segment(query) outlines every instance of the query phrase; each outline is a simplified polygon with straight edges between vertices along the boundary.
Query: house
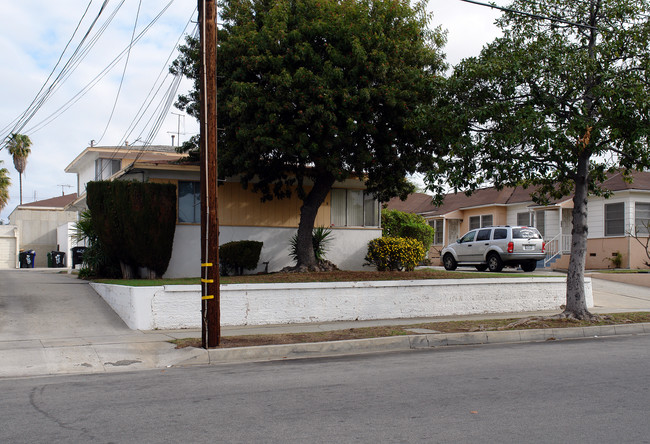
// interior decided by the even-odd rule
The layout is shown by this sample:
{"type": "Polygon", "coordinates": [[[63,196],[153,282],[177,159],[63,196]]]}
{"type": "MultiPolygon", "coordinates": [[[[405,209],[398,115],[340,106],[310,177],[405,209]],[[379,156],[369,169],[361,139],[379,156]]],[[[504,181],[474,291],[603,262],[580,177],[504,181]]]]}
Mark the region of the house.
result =
{"type": "Polygon", "coordinates": [[[71,227],[77,221],[78,212],[68,207],[77,199],[77,194],[70,194],[20,205],[15,208],[9,216],[10,224],[16,227],[19,241],[18,246],[19,250],[33,250],[35,254],[34,267],[44,267],[48,266],[47,254],[53,251],[62,251],[66,253],[66,260],[71,261],[68,240],[68,236],[61,239],[58,233],[59,227],[63,225],[71,227]]]}
{"type": "MultiPolygon", "coordinates": [[[[199,164],[181,161],[184,156],[175,152],[173,147],[99,147],[91,146],[85,150],[66,168],[66,172],[77,174],[79,199],[73,205],[78,209],[85,207],[85,185],[92,180],[135,180],[149,182],[172,183],[177,186],[177,203],[178,213],[171,260],[165,277],[191,277],[200,275],[200,187],[199,164]]],[[[220,244],[240,240],[256,240],[264,243],[258,268],[252,272],[277,271],[294,263],[289,257],[289,243],[298,226],[301,203],[295,193],[289,198],[261,202],[259,194],[243,189],[237,178],[230,178],[218,185],[219,237],[220,244]]],[[[364,183],[359,180],[347,180],[336,184],[319,210],[315,225],[332,227],[332,241],[326,257],[342,269],[356,270],[362,269],[369,240],[381,237],[379,204],[376,199],[364,192],[364,183]]],[[[155,224],[155,214],[151,221],[155,224]]]]}
{"type": "MultiPolygon", "coordinates": [[[[560,269],[568,269],[571,240],[573,203],[572,195],[544,206],[536,205],[530,197],[531,189],[515,188],[504,188],[500,190],[491,187],[477,190],[469,196],[462,193],[447,194],[441,206],[433,205],[431,197],[425,194],[414,194],[404,201],[393,199],[387,204],[388,208],[422,215],[436,231],[434,242],[430,252],[430,258],[439,260],[441,250],[471,229],[492,225],[531,225],[537,227],[546,241],[547,258],[544,265],[560,269]]],[[[621,174],[613,174],[602,186],[613,193],[609,199],[590,195],[588,202],[588,238],[586,269],[612,268],[611,258],[620,253],[623,259],[622,266],[628,268],[645,268],[644,262],[647,258],[644,247],[631,236],[637,229],[639,234],[647,236],[647,225],[650,220],[650,172],[634,172],[632,183],[625,182],[621,174]]]]}

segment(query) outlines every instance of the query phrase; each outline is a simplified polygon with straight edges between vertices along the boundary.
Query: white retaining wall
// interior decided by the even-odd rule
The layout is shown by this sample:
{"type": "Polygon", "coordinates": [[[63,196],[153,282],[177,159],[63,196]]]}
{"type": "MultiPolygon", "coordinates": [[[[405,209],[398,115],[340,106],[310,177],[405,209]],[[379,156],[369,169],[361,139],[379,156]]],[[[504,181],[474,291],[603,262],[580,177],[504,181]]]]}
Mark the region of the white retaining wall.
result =
{"type": "MultiPolygon", "coordinates": [[[[361,320],[411,318],[490,313],[502,313],[547,310],[558,310],[566,300],[566,277],[551,277],[547,278],[518,278],[359,282],[276,284],[230,284],[221,287],[221,326],[280,324],[361,320]]],[[[121,317],[130,328],[138,330],[200,328],[200,285],[147,287],[133,287],[92,283],[93,287],[121,317]]],[[[588,307],[593,307],[591,278],[585,278],[585,290],[588,307]]]]}

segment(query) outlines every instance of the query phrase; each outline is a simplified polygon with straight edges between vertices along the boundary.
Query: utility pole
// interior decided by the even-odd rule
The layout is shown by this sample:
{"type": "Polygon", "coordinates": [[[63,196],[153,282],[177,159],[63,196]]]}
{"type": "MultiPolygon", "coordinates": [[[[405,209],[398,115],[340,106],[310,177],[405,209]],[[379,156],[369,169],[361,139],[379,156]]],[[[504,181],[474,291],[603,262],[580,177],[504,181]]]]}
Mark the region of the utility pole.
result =
{"type": "Polygon", "coordinates": [[[201,111],[200,126],[201,180],[201,233],[202,331],[202,345],[205,349],[216,347],[220,344],[221,335],[220,328],[220,307],[218,241],[219,225],[218,221],[217,176],[217,93],[216,58],[217,45],[216,0],[198,0],[199,22],[201,50],[201,68],[200,105],[201,111]]]}

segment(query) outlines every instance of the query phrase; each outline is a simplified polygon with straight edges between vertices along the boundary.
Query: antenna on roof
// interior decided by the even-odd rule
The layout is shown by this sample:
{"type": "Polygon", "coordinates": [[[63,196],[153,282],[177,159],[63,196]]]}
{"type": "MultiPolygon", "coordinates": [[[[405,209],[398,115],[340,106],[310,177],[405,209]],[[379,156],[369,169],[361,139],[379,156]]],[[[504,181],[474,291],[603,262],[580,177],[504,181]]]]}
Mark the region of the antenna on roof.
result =
{"type": "Polygon", "coordinates": [[[64,190],[64,188],[73,188],[71,187],[73,186],[64,184],[60,184],[56,186],[58,186],[61,187],[62,191],[62,196],[64,196],[65,195],[64,190]]]}

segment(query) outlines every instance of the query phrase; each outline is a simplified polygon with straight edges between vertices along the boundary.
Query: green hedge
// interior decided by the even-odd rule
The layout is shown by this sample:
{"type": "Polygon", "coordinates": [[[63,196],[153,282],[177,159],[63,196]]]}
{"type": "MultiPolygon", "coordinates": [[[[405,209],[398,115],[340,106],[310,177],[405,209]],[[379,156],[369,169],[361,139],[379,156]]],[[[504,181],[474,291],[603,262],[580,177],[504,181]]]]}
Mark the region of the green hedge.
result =
{"type": "Polygon", "coordinates": [[[244,269],[252,270],[256,268],[260,257],[263,242],[245,240],[225,243],[219,247],[219,259],[222,271],[226,275],[232,272],[239,275],[243,274],[244,269]]]}
{"type": "Polygon", "coordinates": [[[422,261],[425,257],[425,250],[421,242],[416,239],[411,238],[389,237],[382,237],[370,241],[368,245],[368,251],[365,259],[367,264],[375,266],[378,271],[392,271],[401,270],[412,271],[416,265],[422,261]]]}
{"type": "Polygon", "coordinates": [[[146,183],[131,181],[100,181],[87,183],[87,201],[96,233],[107,253],[118,260],[122,267],[123,277],[128,278],[127,274],[135,275],[134,270],[142,267],[153,271],[156,276],[162,276],[167,269],[171,256],[176,223],[176,186],[172,184],[146,183]]]}
{"type": "Polygon", "coordinates": [[[384,237],[400,237],[413,238],[419,240],[423,245],[427,251],[433,242],[435,231],[427,222],[423,217],[415,214],[402,212],[397,210],[390,210],[384,209],[381,214],[382,218],[382,233],[384,237]]]}

